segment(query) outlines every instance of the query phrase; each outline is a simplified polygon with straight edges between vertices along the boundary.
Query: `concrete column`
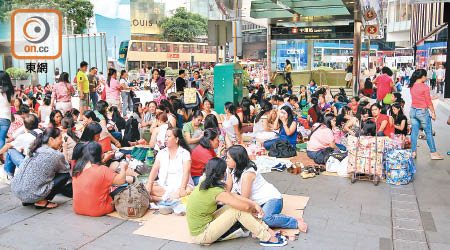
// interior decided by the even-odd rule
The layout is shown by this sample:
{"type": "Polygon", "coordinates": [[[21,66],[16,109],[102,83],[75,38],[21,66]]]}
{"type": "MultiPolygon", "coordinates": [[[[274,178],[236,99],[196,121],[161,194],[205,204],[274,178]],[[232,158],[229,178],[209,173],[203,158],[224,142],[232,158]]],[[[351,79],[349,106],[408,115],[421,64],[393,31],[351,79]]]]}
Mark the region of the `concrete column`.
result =
{"type": "Polygon", "coordinates": [[[308,48],[307,55],[308,61],[307,66],[307,70],[311,71],[313,67],[313,62],[314,48],[314,44],[313,40],[307,40],[308,48]]]}
{"type": "Polygon", "coordinates": [[[268,78],[268,82],[270,85],[271,81],[271,26],[272,25],[268,24],[267,33],[267,50],[266,54],[267,56],[267,60],[268,78]]]}
{"type": "Polygon", "coordinates": [[[359,89],[360,83],[360,71],[361,43],[361,36],[362,22],[360,10],[360,6],[359,1],[355,1],[354,6],[354,38],[353,61],[353,95],[357,95],[359,89]]]}

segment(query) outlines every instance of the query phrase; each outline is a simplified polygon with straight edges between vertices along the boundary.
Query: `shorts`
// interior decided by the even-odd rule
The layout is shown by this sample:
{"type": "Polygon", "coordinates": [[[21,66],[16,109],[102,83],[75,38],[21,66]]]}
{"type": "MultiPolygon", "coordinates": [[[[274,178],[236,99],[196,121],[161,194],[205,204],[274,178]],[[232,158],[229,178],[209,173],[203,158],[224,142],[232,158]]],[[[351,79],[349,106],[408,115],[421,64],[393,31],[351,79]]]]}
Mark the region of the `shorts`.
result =
{"type": "Polygon", "coordinates": [[[349,81],[352,80],[352,73],[347,73],[345,77],[345,81],[349,81]]]}
{"type": "Polygon", "coordinates": [[[88,107],[90,106],[89,97],[89,93],[83,93],[84,95],[84,99],[81,99],[80,97],[79,102],[80,108],[83,107],[88,107]]]}
{"type": "Polygon", "coordinates": [[[59,110],[64,113],[71,110],[72,108],[72,103],[70,102],[56,102],[55,107],[58,111],[59,110]]]}
{"type": "Polygon", "coordinates": [[[106,101],[109,105],[109,107],[116,106],[116,107],[120,107],[120,100],[110,99],[106,99],[106,101]]]}

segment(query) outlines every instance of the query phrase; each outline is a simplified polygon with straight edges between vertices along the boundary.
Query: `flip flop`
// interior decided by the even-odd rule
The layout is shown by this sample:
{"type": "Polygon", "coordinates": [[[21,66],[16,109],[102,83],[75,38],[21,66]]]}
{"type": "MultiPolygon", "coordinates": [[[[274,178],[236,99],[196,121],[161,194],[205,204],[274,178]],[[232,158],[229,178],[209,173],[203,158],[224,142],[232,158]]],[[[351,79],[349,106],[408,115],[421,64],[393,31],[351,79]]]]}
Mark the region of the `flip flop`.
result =
{"type": "Polygon", "coordinates": [[[56,203],[51,203],[51,202],[47,200],[44,206],[36,205],[36,204],[34,205],[36,209],[44,209],[48,208],[49,209],[55,208],[59,205],[56,203]],[[48,207],[49,204],[54,204],[57,206],[53,207],[48,207]]]}
{"type": "Polygon", "coordinates": [[[443,158],[441,156],[431,155],[431,159],[434,160],[443,160],[443,158]]]}

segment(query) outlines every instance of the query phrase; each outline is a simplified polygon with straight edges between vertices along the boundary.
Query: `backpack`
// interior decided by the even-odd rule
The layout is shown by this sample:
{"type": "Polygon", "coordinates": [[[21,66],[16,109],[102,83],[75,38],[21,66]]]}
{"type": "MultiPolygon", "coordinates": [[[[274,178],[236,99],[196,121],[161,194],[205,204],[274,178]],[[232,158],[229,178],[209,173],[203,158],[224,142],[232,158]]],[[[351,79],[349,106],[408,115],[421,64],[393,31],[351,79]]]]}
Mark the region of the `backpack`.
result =
{"type": "Polygon", "coordinates": [[[113,198],[113,204],[116,210],[120,216],[126,219],[133,218],[139,218],[145,215],[145,214],[149,208],[149,204],[151,200],[151,196],[147,191],[142,183],[138,182],[139,183],[133,183],[126,186],[120,186],[110,194],[113,198]]]}
{"type": "Polygon", "coordinates": [[[125,131],[123,139],[124,144],[130,146],[128,145],[129,143],[127,142],[135,142],[139,140],[140,139],[140,135],[138,126],[139,126],[137,119],[130,117],[131,118],[127,120],[125,127],[125,131]]]}
{"type": "Polygon", "coordinates": [[[296,156],[296,149],[286,140],[282,140],[280,139],[274,142],[270,148],[269,152],[269,156],[271,157],[282,158],[287,158],[296,156]]]}

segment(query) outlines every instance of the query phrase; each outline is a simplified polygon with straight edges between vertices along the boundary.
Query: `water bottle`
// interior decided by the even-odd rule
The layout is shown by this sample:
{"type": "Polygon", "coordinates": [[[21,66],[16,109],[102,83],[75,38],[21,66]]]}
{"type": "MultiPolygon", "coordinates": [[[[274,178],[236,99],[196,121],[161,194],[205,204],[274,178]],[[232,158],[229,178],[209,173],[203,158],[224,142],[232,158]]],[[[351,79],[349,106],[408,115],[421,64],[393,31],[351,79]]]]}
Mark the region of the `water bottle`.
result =
{"type": "Polygon", "coordinates": [[[154,157],[153,148],[149,148],[148,152],[147,150],[146,159],[146,165],[150,167],[152,167],[154,162],[154,157]]]}

